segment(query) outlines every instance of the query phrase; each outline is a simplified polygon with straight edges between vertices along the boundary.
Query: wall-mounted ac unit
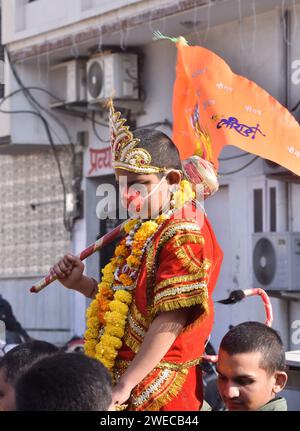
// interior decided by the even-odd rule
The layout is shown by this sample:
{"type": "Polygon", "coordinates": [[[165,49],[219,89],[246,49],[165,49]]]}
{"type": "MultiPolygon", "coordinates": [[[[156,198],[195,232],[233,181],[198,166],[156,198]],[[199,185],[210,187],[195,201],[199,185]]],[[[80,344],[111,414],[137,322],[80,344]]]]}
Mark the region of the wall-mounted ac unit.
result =
{"type": "Polygon", "coordinates": [[[91,58],[87,63],[87,95],[89,104],[105,100],[110,97],[121,100],[138,100],[139,96],[138,83],[138,55],[133,53],[110,53],[91,58]]]}
{"type": "Polygon", "coordinates": [[[300,291],[300,233],[292,233],[287,232],[283,233],[253,233],[252,242],[253,285],[267,290],[281,290],[300,291]]]}
{"type": "Polygon", "coordinates": [[[64,105],[82,102],[86,102],[86,60],[72,60],[70,61],[64,62],[51,67],[50,84],[50,91],[58,98],[52,97],[50,105],[52,107],[59,107],[64,105]]]}

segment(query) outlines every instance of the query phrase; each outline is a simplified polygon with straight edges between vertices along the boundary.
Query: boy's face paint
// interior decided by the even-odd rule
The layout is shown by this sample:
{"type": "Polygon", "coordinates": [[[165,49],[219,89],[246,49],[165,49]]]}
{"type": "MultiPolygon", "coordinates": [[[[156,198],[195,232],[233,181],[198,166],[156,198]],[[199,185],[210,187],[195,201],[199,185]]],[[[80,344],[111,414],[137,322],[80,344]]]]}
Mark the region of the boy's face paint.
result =
{"type": "Polygon", "coordinates": [[[136,208],[139,212],[141,208],[144,200],[139,190],[131,190],[124,188],[125,189],[120,188],[121,198],[123,206],[128,209],[133,204],[136,208]]]}
{"type": "Polygon", "coordinates": [[[276,372],[270,375],[266,370],[261,367],[262,356],[261,352],[254,352],[235,354],[231,355],[220,348],[217,365],[218,379],[218,390],[226,406],[229,411],[254,411],[265,405],[274,398],[276,394],[284,387],[286,380],[286,374],[282,372],[276,372]]]}
{"type": "Polygon", "coordinates": [[[152,218],[151,215],[157,215],[162,206],[170,199],[169,186],[166,176],[162,177],[152,174],[141,175],[132,173],[121,169],[116,169],[116,181],[119,187],[121,201],[123,206],[129,210],[131,216],[137,215],[143,218],[152,218]]]}

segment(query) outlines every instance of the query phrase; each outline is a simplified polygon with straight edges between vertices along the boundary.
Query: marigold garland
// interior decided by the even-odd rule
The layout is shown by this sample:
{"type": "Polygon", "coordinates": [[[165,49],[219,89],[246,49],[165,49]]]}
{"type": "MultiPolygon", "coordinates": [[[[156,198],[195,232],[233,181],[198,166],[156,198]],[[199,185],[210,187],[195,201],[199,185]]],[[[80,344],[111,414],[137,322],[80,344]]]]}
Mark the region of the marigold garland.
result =
{"type": "MultiPolygon", "coordinates": [[[[102,362],[111,372],[120,348],[121,348],[130,305],[132,301],[132,294],[127,290],[131,287],[134,286],[141,263],[142,257],[149,241],[158,229],[159,225],[169,218],[167,214],[162,214],[155,220],[149,220],[142,223],[138,220],[131,220],[127,222],[124,229],[128,236],[116,247],[114,256],[110,261],[102,270],[102,279],[98,286],[98,293],[88,308],[86,313],[87,319],[87,329],[85,333],[85,352],[87,355],[95,358],[102,362]],[[130,272],[120,273],[126,264],[130,272]],[[120,289],[114,292],[113,287],[116,283],[120,289]]],[[[183,206],[185,202],[193,199],[194,195],[191,187],[188,182],[184,180],[180,185],[180,190],[174,193],[175,208],[179,208],[183,206]]]]}

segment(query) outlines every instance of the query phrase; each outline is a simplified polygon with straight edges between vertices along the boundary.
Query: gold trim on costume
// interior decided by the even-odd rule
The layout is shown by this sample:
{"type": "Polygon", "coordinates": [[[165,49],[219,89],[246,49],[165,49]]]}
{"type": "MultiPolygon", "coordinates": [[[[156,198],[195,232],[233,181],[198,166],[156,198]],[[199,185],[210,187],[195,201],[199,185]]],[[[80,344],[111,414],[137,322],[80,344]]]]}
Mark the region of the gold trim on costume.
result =
{"type": "Polygon", "coordinates": [[[156,292],[158,292],[162,289],[169,286],[175,287],[179,287],[175,285],[179,285],[180,288],[179,282],[180,283],[185,283],[195,281],[199,281],[199,275],[194,273],[193,274],[189,274],[177,276],[170,278],[164,280],[157,284],[155,288],[155,292],[155,296],[157,296],[156,292]]]}
{"type": "Polygon", "coordinates": [[[194,234],[190,234],[182,233],[183,234],[179,234],[174,240],[174,243],[175,247],[180,247],[188,242],[188,243],[199,244],[204,244],[205,242],[204,238],[202,235],[193,233],[194,234]]]}
{"type": "Polygon", "coordinates": [[[180,231],[192,231],[199,232],[200,228],[197,224],[189,221],[179,220],[174,220],[167,225],[163,230],[156,249],[155,251],[155,242],[153,241],[148,251],[146,259],[146,268],[147,272],[146,281],[146,287],[147,305],[151,314],[151,306],[153,299],[153,294],[155,283],[155,278],[156,262],[158,258],[159,253],[162,247],[175,235],[180,231]]]}
{"type": "Polygon", "coordinates": [[[127,327],[125,333],[123,340],[127,346],[131,348],[134,353],[137,353],[148,329],[150,324],[150,319],[145,318],[140,312],[134,302],[133,302],[130,308],[127,327]]]}
{"type": "Polygon", "coordinates": [[[183,293],[179,296],[164,298],[162,302],[156,301],[152,309],[153,316],[158,312],[168,311],[172,311],[177,309],[182,308],[190,307],[196,305],[201,305],[205,311],[207,307],[207,303],[208,295],[206,287],[203,290],[203,286],[198,289],[195,284],[190,292],[183,293]]]}
{"type": "MultiPolygon", "coordinates": [[[[133,395],[131,397],[132,405],[132,409],[141,411],[145,410],[152,411],[156,411],[158,410],[176,397],[180,392],[187,378],[188,370],[186,369],[179,371],[171,370],[164,368],[166,369],[161,369],[157,376],[152,380],[150,384],[145,386],[145,389],[140,393],[138,393],[138,387],[133,391],[133,395]]],[[[157,373],[157,369],[153,369],[153,374],[157,373]]]]}
{"type": "MultiPolygon", "coordinates": [[[[186,380],[189,369],[201,363],[202,359],[198,358],[187,362],[177,363],[162,360],[143,380],[148,380],[150,375],[157,376],[145,386],[142,382],[133,389],[133,394],[130,399],[129,410],[158,410],[177,396],[181,390],[186,380]],[[143,391],[139,392],[139,387],[141,387],[143,391]]],[[[114,375],[116,384],[131,362],[124,360],[116,360],[114,375]]]]}
{"type": "Polygon", "coordinates": [[[207,274],[207,270],[211,267],[211,263],[209,259],[205,259],[201,262],[200,263],[199,258],[196,257],[192,251],[191,247],[187,246],[188,250],[191,255],[190,257],[184,248],[184,247],[175,251],[176,256],[181,260],[184,267],[188,270],[195,274],[200,278],[204,278],[207,274]]]}
{"type": "Polygon", "coordinates": [[[139,407],[143,404],[148,401],[155,392],[159,390],[159,389],[167,379],[169,379],[170,375],[173,371],[166,369],[165,369],[161,371],[159,375],[140,395],[136,397],[132,396],[132,403],[135,407],[139,407]]]}
{"type": "Polygon", "coordinates": [[[154,302],[159,302],[160,299],[165,297],[167,296],[171,296],[172,298],[170,299],[174,299],[174,295],[176,295],[190,292],[194,290],[198,290],[203,288],[207,288],[207,283],[203,282],[204,283],[197,283],[186,285],[176,285],[171,288],[165,290],[156,294],[154,300],[154,302]]]}

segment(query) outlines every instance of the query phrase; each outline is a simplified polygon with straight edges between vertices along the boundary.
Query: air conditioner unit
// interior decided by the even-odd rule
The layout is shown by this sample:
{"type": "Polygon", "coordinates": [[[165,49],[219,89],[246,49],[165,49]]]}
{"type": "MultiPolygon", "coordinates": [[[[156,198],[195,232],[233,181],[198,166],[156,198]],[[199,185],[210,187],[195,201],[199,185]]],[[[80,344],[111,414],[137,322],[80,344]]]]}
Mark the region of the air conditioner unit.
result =
{"type": "Polygon", "coordinates": [[[279,290],[300,291],[300,233],[292,233],[287,232],[283,233],[257,233],[253,234],[252,242],[253,250],[252,254],[253,274],[253,287],[259,287],[268,290],[279,290]]]}
{"type": "Polygon", "coordinates": [[[138,55],[133,53],[110,53],[91,58],[87,63],[87,95],[89,104],[105,100],[110,97],[121,100],[138,100],[139,96],[138,85],[138,55]]]}
{"type": "Polygon", "coordinates": [[[86,61],[77,59],[61,63],[51,67],[50,84],[50,90],[56,98],[52,96],[50,106],[53,107],[58,107],[67,104],[71,104],[81,102],[86,102],[86,61]]]}

